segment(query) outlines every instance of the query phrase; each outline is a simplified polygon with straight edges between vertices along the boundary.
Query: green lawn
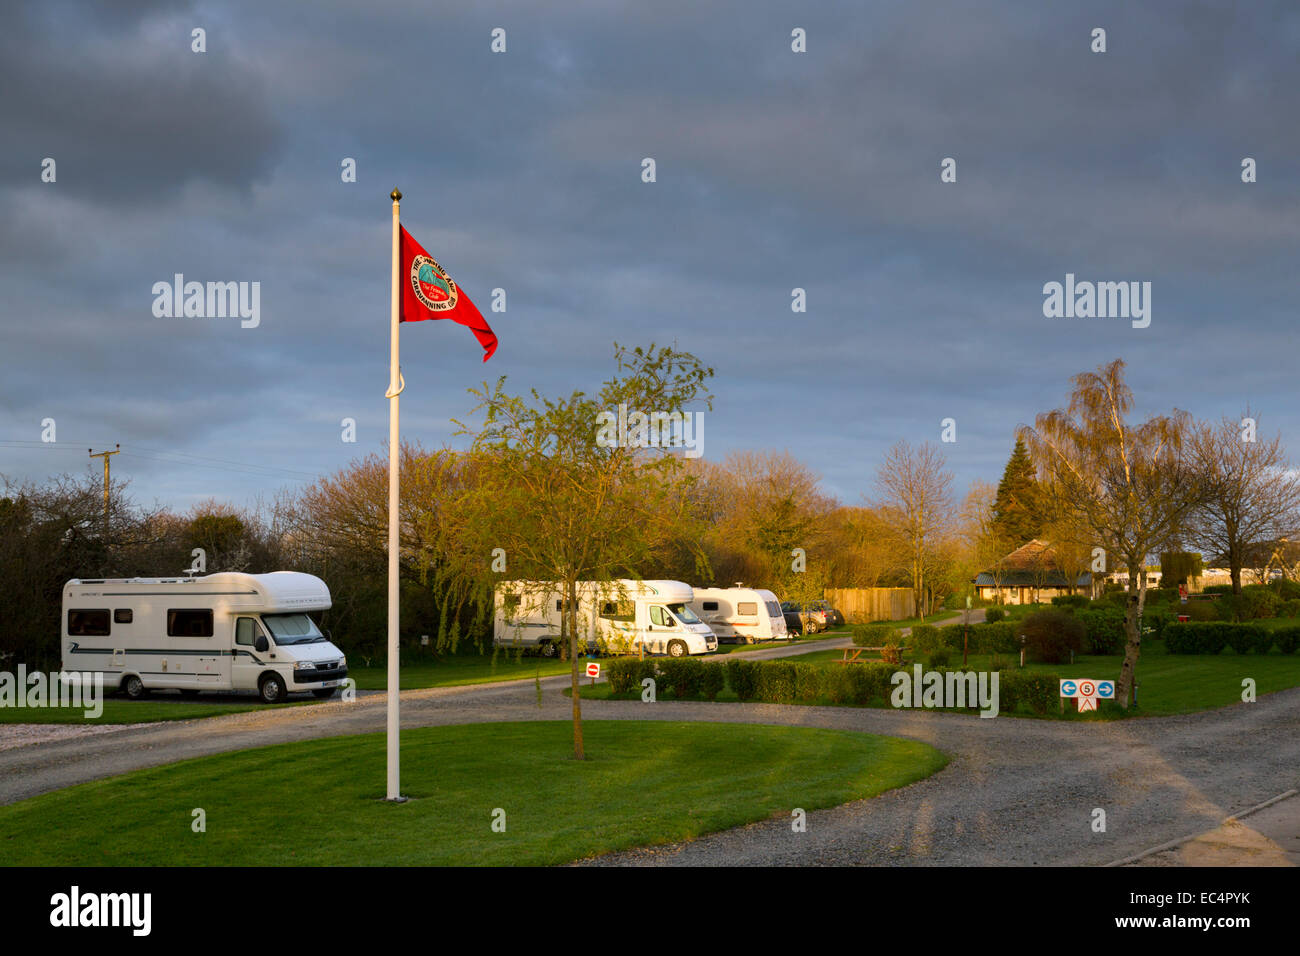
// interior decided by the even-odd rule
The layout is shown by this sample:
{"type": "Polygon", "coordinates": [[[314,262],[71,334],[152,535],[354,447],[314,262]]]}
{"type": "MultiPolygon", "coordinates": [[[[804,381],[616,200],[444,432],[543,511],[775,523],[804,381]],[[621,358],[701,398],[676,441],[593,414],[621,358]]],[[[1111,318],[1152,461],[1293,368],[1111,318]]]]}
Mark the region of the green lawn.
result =
{"type": "Polygon", "coordinates": [[[372,866],[557,864],[624,848],[683,840],[774,816],[788,820],[794,807],[812,810],[872,796],[919,780],[943,768],[948,757],[918,742],[843,731],[751,725],[621,721],[584,723],[588,761],[572,761],[572,726],[567,722],[495,723],[407,730],[402,737],[403,790],[414,799],[398,806],[383,802],[385,743],[383,734],[334,738],[262,748],[193,760],[87,783],[0,808],[0,865],[372,866]],[[191,832],[192,810],[206,812],[206,833],[191,832]],[[494,809],[505,810],[506,832],[492,832],[494,809]]]}
{"type": "MultiPolygon", "coordinates": [[[[1255,680],[1257,696],[1300,685],[1300,654],[1237,655],[1228,648],[1218,655],[1169,655],[1160,641],[1146,643],[1137,667],[1138,705],[1126,714],[1115,705],[1103,705],[1103,709],[1082,719],[1106,719],[1127,716],[1152,716],[1188,713],[1221,707],[1241,702],[1243,678],[1255,680]]],[[[1028,664],[1025,670],[1056,674],[1062,677],[1085,677],[1118,680],[1123,656],[1105,656],[1078,656],[1074,664],[1028,664]]],[[[842,649],[810,652],[790,659],[829,667],[856,666],[834,663],[842,658],[842,649]]],[[[581,691],[583,699],[613,699],[608,683],[584,686],[581,691]]],[[[964,669],[977,671],[988,670],[994,664],[991,655],[970,654],[964,669]]],[[[1015,668],[1017,659],[1010,655],[1000,655],[999,662],[1004,669],[1015,668]]],[[[738,700],[729,686],[717,696],[720,703],[738,700]]],[[[950,653],[949,668],[963,668],[960,652],[950,653]]],[[[1001,716],[1032,716],[1023,710],[1001,716]]],[[[1073,702],[1067,702],[1067,714],[1075,714],[1073,702]]],[[[639,691],[620,699],[640,699],[639,691]]],[[[836,706],[823,699],[818,705],[836,706]]],[[[878,656],[863,655],[877,661],[878,656]]]]}

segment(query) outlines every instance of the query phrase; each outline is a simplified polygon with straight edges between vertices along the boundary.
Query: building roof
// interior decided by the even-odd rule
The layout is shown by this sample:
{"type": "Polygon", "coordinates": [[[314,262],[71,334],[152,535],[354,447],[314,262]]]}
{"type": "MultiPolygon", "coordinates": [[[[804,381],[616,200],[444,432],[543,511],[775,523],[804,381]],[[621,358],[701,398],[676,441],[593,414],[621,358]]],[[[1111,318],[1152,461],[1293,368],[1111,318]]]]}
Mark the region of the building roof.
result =
{"type": "MultiPolygon", "coordinates": [[[[1063,588],[1072,586],[1062,570],[1058,567],[1054,547],[1047,541],[1035,539],[1017,548],[998,563],[996,586],[993,571],[985,569],[978,574],[974,582],[977,587],[1024,587],[1063,588]]],[[[1086,587],[1092,584],[1091,573],[1082,573],[1073,587],[1086,587]]]]}

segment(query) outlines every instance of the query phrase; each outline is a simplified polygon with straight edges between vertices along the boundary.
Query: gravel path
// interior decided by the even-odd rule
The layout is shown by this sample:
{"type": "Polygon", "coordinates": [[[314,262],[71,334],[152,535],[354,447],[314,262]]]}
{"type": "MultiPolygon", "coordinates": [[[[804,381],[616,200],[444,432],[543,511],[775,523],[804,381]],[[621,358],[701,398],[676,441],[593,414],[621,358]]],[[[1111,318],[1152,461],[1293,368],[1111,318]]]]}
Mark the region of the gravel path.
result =
{"type": "MultiPolygon", "coordinates": [[[[953,756],[948,768],[924,781],[874,799],[808,813],[806,833],[793,833],[785,816],[679,845],[612,855],[588,862],[607,864],[766,865],[920,864],[971,865],[1097,864],[1114,861],[1186,835],[1216,829],[1225,818],[1300,785],[1300,687],[1220,710],[1189,715],[1087,724],[877,709],[679,702],[584,701],[584,716],[591,719],[649,719],[761,723],[846,729],[904,737],[929,743],[953,756]],[[1106,810],[1106,832],[1092,830],[1093,808],[1106,810]]],[[[80,782],[189,758],[276,743],[384,730],[384,695],[339,702],[160,724],[97,727],[94,735],[78,734],[0,750],[0,805],[80,782]]],[[[404,692],[403,727],[570,717],[570,702],[560,692],[569,677],[543,678],[540,706],[534,680],[404,692]]]]}

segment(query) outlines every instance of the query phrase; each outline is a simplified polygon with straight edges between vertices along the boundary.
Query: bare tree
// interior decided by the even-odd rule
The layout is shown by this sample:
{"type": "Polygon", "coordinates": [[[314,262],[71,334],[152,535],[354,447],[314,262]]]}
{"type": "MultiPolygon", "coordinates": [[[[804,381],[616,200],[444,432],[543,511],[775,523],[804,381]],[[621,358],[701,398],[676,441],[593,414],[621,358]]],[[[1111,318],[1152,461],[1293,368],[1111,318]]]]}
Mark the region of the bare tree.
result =
{"type": "Polygon", "coordinates": [[[1127,643],[1116,696],[1124,710],[1131,706],[1136,666],[1140,651],[1141,617],[1145,600],[1147,558],[1175,540],[1184,522],[1205,497],[1204,486],[1188,447],[1191,419],[1180,410],[1133,426],[1125,420],[1133,405],[1132,391],[1123,380],[1124,361],[1117,359],[1095,371],[1074,375],[1069,407],[1037,415],[1034,427],[1022,426],[1017,430],[1029,445],[1049,494],[1060,504],[1067,503],[1093,541],[1130,568],[1128,604],[1125,617],[1127,643]]]}
{"type": "Polygon", "coordinates": [[[1260,564],[1267,568],[1276,542],[1300,527],[1300,476],[1294,471],[1282,448],[1280,434],[1268,440],[1259,438],[1248,408],[1240,423],[1225,417],[1219,424],[1201,423],[1195,430],[1192,444],[1198,465],[1208,481],[1210,494],[1194,514],[1188,534],[1213,560],[1220,555],[1228,564],[1234,594],[1241,592],[1243,567],[1260,564]],[[1251,561],[1252,548],[1265,553],[1263,562],[1251,561]]]}
{"type": "Polygon", "coordinates": [[[914,593],[919,616],[925,620],[927,573],[934,571],[941,543],[950,536],[954,519],[954,505],[951,492],[952,476],[938,447],[928,443],[915,447],[901,440],[891,448],[877,472],[877,487],[882,507],[896,529],[902,544],[900,563],[905,567],[914,593]]]}
{"type": "Polygon", "coordinates": [[[963,505],[962,516],[967,547],[971,555],[976,575],[987,572],[993,581],[995,603],[1002,603],[1002,588],[1011,569],[1006,560],[1020,542],[1006,532],[1004,522],[997,520],[997,487],[984,481],[975,481],[971,486],[963,505]]]}

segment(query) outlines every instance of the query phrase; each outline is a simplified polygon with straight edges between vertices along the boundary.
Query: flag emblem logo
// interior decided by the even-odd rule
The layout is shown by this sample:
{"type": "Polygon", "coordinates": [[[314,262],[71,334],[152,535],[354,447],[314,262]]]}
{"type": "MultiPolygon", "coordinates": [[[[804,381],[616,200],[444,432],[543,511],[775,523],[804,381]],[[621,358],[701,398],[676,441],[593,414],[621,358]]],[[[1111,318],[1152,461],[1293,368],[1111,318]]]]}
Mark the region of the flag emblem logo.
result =
{"type": "Polygon", "coordinates": [[[410,271],[410,281],[414,296],[428,309],[436,312],[454,309],[460,294],[455,283],[435,260],[426,255],[418,255],[413,258],[410,271]]]}

